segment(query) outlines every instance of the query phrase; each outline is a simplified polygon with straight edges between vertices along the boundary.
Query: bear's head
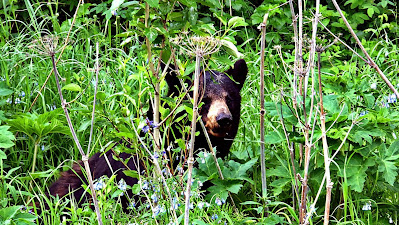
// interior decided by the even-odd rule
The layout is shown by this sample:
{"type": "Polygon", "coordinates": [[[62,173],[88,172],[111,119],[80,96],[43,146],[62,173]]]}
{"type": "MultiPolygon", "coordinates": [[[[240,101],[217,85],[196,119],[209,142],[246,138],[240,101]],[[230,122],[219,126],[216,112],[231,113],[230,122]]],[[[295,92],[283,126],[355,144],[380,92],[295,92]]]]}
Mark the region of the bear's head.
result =
{"type": "Polygon", "coordinates": [[[219,138],[234,138],[237,131],[240,118],[240,110],[241,100],[240,91],[245,81],[247,73],[247,66],[244,60],[239,60],[235,63],[234,68],[229,69],[225,73],[216,71],[209,71],[205,72],[205,79],[201,78],[200,94],[203,94],[201,101],[203,104],[200,110],[200,114],[209,135],[219,138]]]}
{"type": "MultiPolygon", "coordinates": [[[[201,105],[199,113],[209,135],[212,145],[217,148],[218,156],[223,157],[227,155],[234,139],[237,133],[240,119],[240,113],[241,99],[240,92],[247,76],[248,69],[245,60],[241,59],[235,63],[233,68],[231,68],[224,72],[214,71],[202,71],[200,77],[200,86],[199,93],[201,105]]],[[[165,77],[167,83],[169,87],[168,96],[177,96],[181,90],[180,82],[175,73],[171,70],[165,77]]],[[[204,135],[200,134],[196,139],[196,149],[201,148],[209,149],[204,135]]]]}

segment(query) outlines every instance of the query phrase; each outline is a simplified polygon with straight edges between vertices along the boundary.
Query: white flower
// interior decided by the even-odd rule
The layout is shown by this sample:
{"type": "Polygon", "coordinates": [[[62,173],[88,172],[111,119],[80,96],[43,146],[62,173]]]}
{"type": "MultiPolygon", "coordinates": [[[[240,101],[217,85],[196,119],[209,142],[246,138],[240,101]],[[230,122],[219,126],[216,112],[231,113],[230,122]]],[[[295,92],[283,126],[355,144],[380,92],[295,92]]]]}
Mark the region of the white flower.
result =
{"type": "Polygon", "coordinates": [[[376,83],[372,83],[370,87],[370,88],[375,90],[377,88],[377,84],[376,83]]]}
{"type": "Polygon", "coordinates": [[[368,202],[364,205],[363,204],[362,210],[365,211],[370,211],[371,209],[371,204],[372,203],[368,202]]]}

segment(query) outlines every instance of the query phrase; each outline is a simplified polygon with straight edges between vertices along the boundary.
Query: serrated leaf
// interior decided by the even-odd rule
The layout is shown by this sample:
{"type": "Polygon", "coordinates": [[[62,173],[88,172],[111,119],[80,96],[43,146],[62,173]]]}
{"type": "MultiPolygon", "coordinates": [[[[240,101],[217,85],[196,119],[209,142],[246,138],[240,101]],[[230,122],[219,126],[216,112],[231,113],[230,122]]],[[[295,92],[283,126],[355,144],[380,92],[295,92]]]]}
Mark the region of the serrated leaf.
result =
{"type": "Polygon", "coordinates": [[[67,90],[72,91],[81,92],[81,87],[78,85],[73,83],[69,83],[71,84],[68,84],[63,87],[62,86],[62,90],[67,90]]]}
{"type": "Polygon", "coordinates": [[[371,165],[372,167],[375,163],[374,160],[370,159],[370,158],[364,161],[363,158],[358,155],[354,155],[348,162],[345,169],[347,178],[348,184],[353,190],[357,192],[361,192],[362,191],[364,186],[365,180],[367,176],[366,172],[371,165]]]}
{"type": "MultiPolygon", "coordinates": [[[[12,132],[11,132],[7,130],[11,127],[9,126],[0,126],[0,148],[9,148],[13,146],[14,146],[15,137],[12,132]]],[[[0,159],[2,158],[0,153],[0,159]]]]}
{"type": "Polygon", "coordinates": [[[380,152],[383,153],[382,157],[380,156],[378,164],[379,164],[378,169],[378,171],[383,173],[383,178],[384,176],[385,181],[391,185],[393,185],[396,180],[397,175],[398,175],[396,163],[399,158],[398,149],[399,151],[399,140],[394,141],[387,150],[383,144],[382,149],[380,152]]]}

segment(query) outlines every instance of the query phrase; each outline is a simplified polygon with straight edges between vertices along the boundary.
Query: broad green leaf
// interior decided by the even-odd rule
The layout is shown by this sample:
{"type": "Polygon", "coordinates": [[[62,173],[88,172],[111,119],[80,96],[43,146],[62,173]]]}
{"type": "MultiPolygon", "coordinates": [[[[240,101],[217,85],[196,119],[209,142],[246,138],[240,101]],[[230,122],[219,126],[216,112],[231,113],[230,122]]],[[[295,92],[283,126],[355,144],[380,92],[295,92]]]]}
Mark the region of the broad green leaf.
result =
{"type": "Polygon", "coordinates": [[[383,149],[379,152],[383,154],[380,156],[378,164],[379,164],[378,169],[378,171],[383,173],[383,178],[384,176],[385,181],[391,185],[393,185],[396,180],[396,178],[398,174],[397,170],[398,170],[397,166],[395,165],[397,162],[399,158],[399,140],[394,141],[387,150],[384,144],[381,148],[383,149]]]}
{"type": "Polygon", "coordinates": [[[150,7],[159,8],[159,0],[145,0],[149,5],[150,7]]]}
{"type": "Polygon", "coordinates": [[[7,159],[7,155],[1,150],[0,151],[0,160],[2,160],[7,159]]]}
{"type": "Polygon", "coordinates": [[[122,3],[124,3],[124,0],[113,0],[112,3],[111,7],[110,8],[111,11],[116,10],[117,10],[122,3]]]}
{"type": "Polygon", "coordinates": [[[151,28],[147,28],[145,31],[145,34],[146,36],[149,40],[151,42],[155,41],[156,37],[157,39],[158,34],[157,30],[152,27],[151,28]]]}
{"type": "Polygon", "coordinates": [[[348,184],[353,190],[357,192],[361,192],[363,189],[365,181],[367,176],[366,172],[370,166],[376,165],[375,164],[374,160],[370,158],[364,161],[363,158],[358,155],[354,155],[348,162],[345,169],[347,178],[348,184]]]}
{"type": "Polygon", "coordinates": [[[242,17],[234,16],[236,17],[232,17],[228,22],[228,27],[233,28],[235,28],[241,26],[247,26],[248,24],[246,23],[244,18],[242,17]]]}
{"type": "Polygon", "coordinates": [[[269,132],[266,136],[265,134],[265,143],[270,144],[277,144],[282,142],[283,140],[284,142],[284,137],[280,136],[280,134],[274,131],[273,132],[269,132]]]}
{"type": "Polygon", "coordinates": [[[81,87],[78,85],[73,83],[69,83],[71,84],[68,84],[63,87],[62,86],[62,90],[67,90],[72,91],[81,92],[81,87]]]}
{"type": "MultiPolygon", "coordinates": [[[[11,127],[9,126],[0,126],[0,148],[9,148],[13,146],[14,146],[15,137],[12,132],[11,132],[7,130],[11,127]]],[[[0,155],[0,160],[1,158],[1,153],[0,155]]]]}
{"type": "Polygon", "coordinates": [[[7,208],[0,209],[0,218],[2,218],[4,220],[12,219],[20,210],[21,208],[21,206],[11,206],[9,207],[5,207],[7,208]]]}
{"type": "Polygon", "coordinates": [[[230,53],[232,55],[238,58],[242,57],[244,55],[240,53],[237,48],[231,41],[226,40],[222,39],[224,40],[221,40],[222,45],[226,48],[226,51],[230,53]]]}
{"type": "Polygon", "coordinates": [[[13,92],[13,90],[3,87],[0,87],[0,97],[11,95],[13,92]]]}

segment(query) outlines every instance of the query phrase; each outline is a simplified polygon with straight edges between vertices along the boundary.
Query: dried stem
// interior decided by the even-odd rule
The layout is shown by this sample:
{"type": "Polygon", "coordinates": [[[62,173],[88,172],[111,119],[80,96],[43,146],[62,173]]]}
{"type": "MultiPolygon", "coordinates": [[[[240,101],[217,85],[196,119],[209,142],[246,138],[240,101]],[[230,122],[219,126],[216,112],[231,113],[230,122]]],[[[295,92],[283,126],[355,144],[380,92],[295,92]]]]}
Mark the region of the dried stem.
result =
{"type": "MultiPolygon", "coordinates": [[[[63,46],[55,64],[57,65],[58,61],[60,60],[62,55],[69,40],[69,39],[71,32],[76,20],[77,14],[78,11],[80,6],[83,1],[84,0],[79,0],[78,4],[76,8],[74,16],[69,30],[63,46]]],[[[50,77],[53,72],[53,69],[52,69],[46,79],[38,93],[32,103],[28,111],[29,112],[32,110],[33,106],[36,102],[38,98],[41,94],[48,81],[50,77]]]]}
{"type": "Polygon", "coordinates": [[[331,200],[331,192],[333,184],[331,181],[330,174],[330,163],[329,152],[326,134],[325,118],[325,114],[323,104],[322,84],[321,79],[321,53],[324,49],[321,47],[317,49],[318,55],[318,81],[319,85],[320,107],[320,119],[322,135],[323,150],[325,167],[326,187],[326,197],[325,206],[324,221],[324,225],[328,225],[329,223],[330,204],[331,200]]]}
{"type": "Polygon", "coordinates": [[[194,158],[193,154],[194,150],[195,140],[196,124],[198,107],[199,83],[200,67],[200,63],[202,56],[201,54],[197,54],[196,57],[196,63],[194,79],[193,102],[193,112],[191,128],[191,143],[189,152],[189,156],[187,161],[188,165],[188,174],[186,190],[185,197],[185,209],[184,224],[187,225],[189,224],[189,215],[190,207],[189,209],[190,201],[190,196],[192,176],[192,171],[194,162],[194,158]]]}
{"type": "MultiPolygon", "coordinates": [[[[87,178],[90,187],[96,214],[97,216],[98,224],[101,225],[103,224],[101,214],[99,208],[95,190],[94,191],[93,179],[91,173],[90,167],[88,161],[88,157],[84,152],[76,135],[76,133],[70,118],[65,99],[63,97],[58,75],[58,71],[56,67],[55,54],[56,53],[52,52],[50,54],[52,61],[54,74],[56,81],[56,83],[61,102],[62,107],[64,111],[67,121],[69,127],[76,145],[79,151],[82,156],[82,160],[84,164],[85,170],[87,174],[87,178]]],[[[97,86],[97,82],[95,85],[97,86]]]]}
{"type": "Polygon", "coordinates": [[[373,68],[374,68],[385,82],[394,93],[395,94],[398,99],[399,97],[399,93],[388,79],[383,73],[376,63],[374,61],[367,52],[365,48],[363,46],[361,42],[350,25],[339,6],[336,1],[337,0],[332,0],[333,3],[351,34],[352,36],[356,41],[362,51],[365,55],[368,61],[365,61],[373,68]]]}

